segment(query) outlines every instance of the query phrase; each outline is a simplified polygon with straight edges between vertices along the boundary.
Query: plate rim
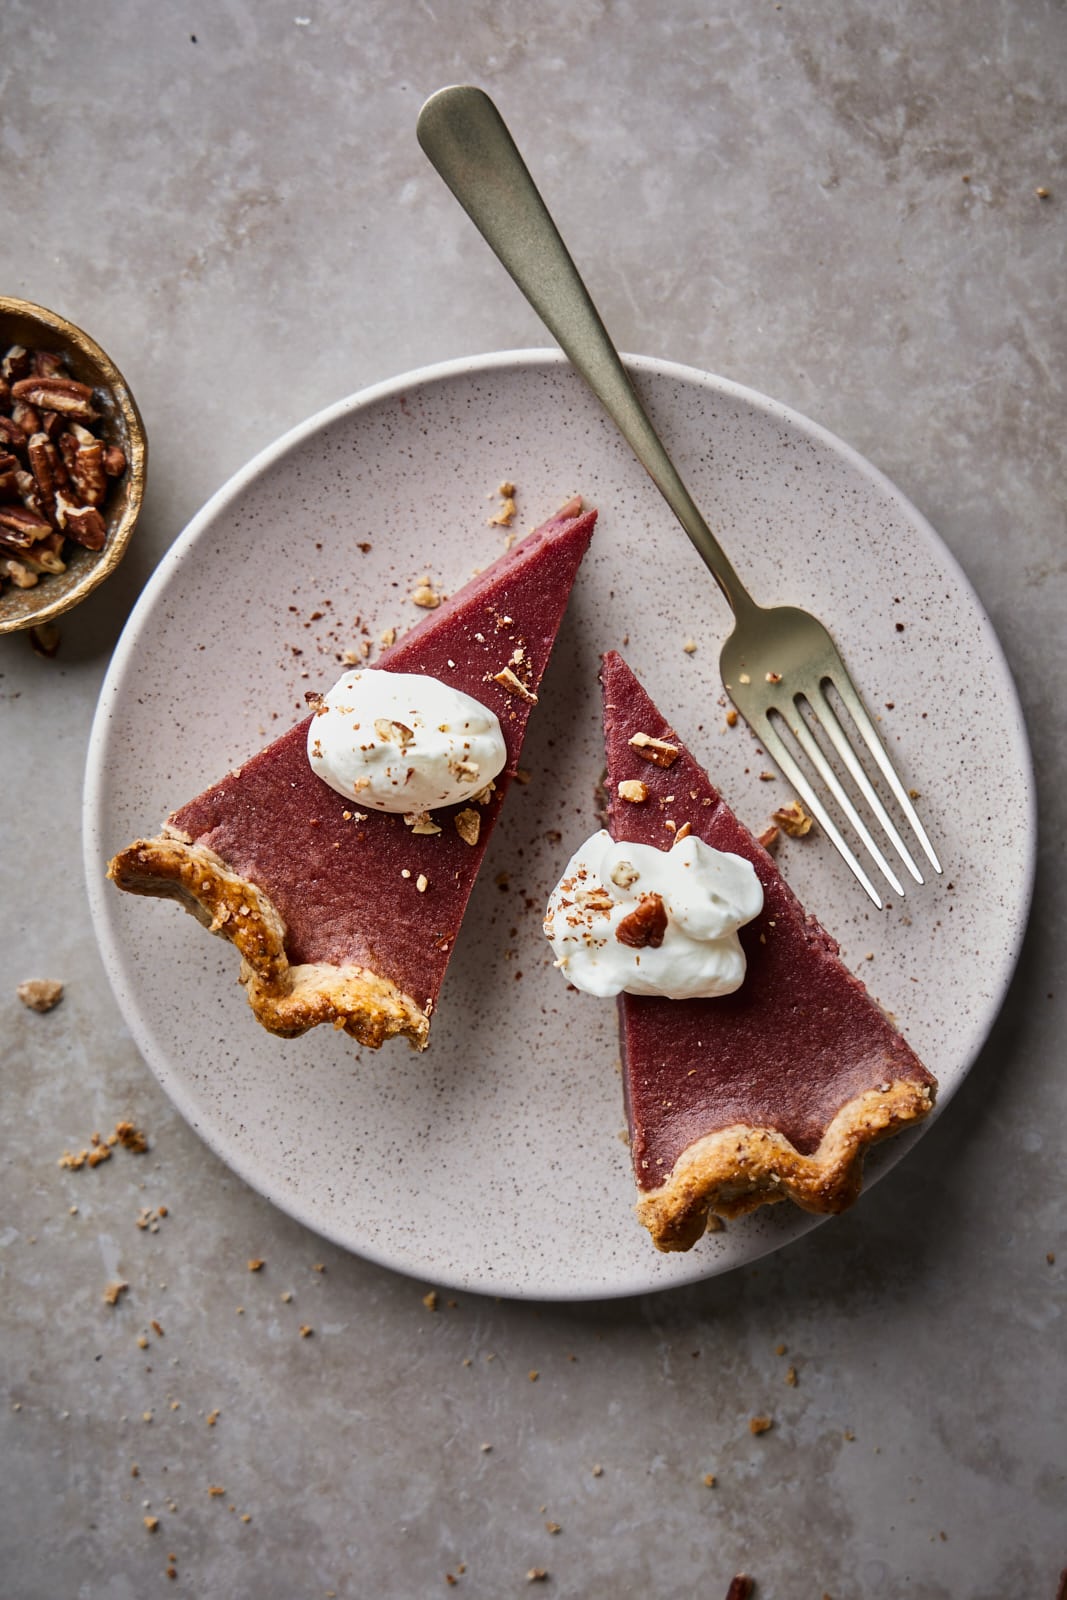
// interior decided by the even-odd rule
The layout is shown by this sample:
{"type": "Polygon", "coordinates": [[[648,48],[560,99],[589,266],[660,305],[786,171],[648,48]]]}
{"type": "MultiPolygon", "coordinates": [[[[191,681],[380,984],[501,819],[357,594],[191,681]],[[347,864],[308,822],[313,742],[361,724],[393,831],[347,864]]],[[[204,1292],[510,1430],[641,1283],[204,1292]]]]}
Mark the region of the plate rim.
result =
{"type": "MultiPolygon", "coordinates": [[[[201,1120],[201,1108],[166,1062],[156,1063],[151,1040],[143,1036],[137,998],[121,984],[119,954],[105,897],[102,791],[106,780],[105,750],[111,714],[125,684],[127,662],[155,605],[207,529],[244,490],[304,442],[346,416],[413,391],[484,373],[570,366],[558,349],[535,347],[463,356],[423,366],[376,382],[332,402],[269,441],[211,494],[166,550],[146,582],[121,631],[101,686],[88,738],[82,798],[83,863],[93,931],[116,1004],[141,1056],[172,1104],[228,1170],[289,1217],[352,1254],[406,1276],[422,1279],[429,1275],[375,1243],[352,1243],[336,1226],[315,1216],[315,1206],[272,1183],[270,1173],[228,1149],[224,1138],[201,1120]]],[[[931,545],[970,603],[996,664],[1011,715],[1025,812],[1021,836],[1026,854],[1014,943],[1004,956],[998,982],[987,1006],[984,1027],[952,1083],[940,1089],[933,1112],[921,1128],[897,1139],[864,1185],[867,1194],[941,1115],[971,1071],[1003,1007],[1019,963],[1032,907],[1037,858],[1037,808],[1033,755],[1015,679],[993,622],[959,560],[920,510],[878,466],[826,427],[790,406],[745,385],[692,366],[656,357],[623,354],[624,365],[638,376],[644,372],[733,398],[811,438],[874,484],[931,545]]],[[[431,1281],[459,1290],[511,1299],[577,1304],[681,1288],[747,1266],[801,1238],[829,1219],[806,1215],[782,1238],[766,1237],[742,1260],[685,1258],[691,1270],[676,1266],[670,1278],[591,1285],[586,1289],[491,1281],[457,1272],[433,1275],[431,1281]]]]}

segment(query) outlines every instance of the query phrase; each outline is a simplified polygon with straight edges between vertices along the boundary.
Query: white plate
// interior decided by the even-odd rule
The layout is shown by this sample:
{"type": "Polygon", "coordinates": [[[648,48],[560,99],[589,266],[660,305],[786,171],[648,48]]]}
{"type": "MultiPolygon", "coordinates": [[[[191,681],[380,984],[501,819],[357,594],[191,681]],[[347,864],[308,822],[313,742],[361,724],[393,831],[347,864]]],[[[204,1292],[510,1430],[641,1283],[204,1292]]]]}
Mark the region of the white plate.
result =
{"type": "MultiPolygon", "coordinates": [[[[744,820],[760,832],[785,787],[760,781],[761,760],[744,725],[726,729],[716,658],[730,618],[714,584],[635,460],[561,356],[536,350],[452,363],[383,383],[320,414],[266,450],[209,502],[153,574],[115,653],[91,735],[86,794],[86,862],[94,922],[119,1005],[140,1048],[174,1103],[229,1166],[295,1218],[353,1251],[431,1282],[505,1295],[575,1299],[639,1292],[698,1279],[752,1260],[813,1226],[813,1219],[782,1205],[735,1224],[684,1255],[660,1256],[635,1221],[617,1066],[614,1007],[567,990],[539,930],[543,901],[572,848],[594,828],[594,791],[602,766],[597,665],[602,650],[619,647],[744,820]],[[172,905],[119,894],[103,878],[106,859],[304,713],[304,692],[333,682],[344,647],[417,619],[408,595],[427,570],[450,592],[503,548],[494,490],[507,478],[518,485],[519,527],[534,526],[576,490],[601,511],[523,752],[532,781],[513,788],[481,873],[424,1056],[395,1041],[375,1054],[324,1027],[289,1043],[259,1029],[236,982],[237,954],[172,905]]],[[[922,517],[877,470],[819,427],[753,392],[684,367],[638,358],[630,366],[668,445],[757,599],[805,605],[830,624],[941,849],[946,875],[878,914],[824,839],[787,842],[782,868],[940,1079],[940,1110],[966,1074],[998,1011],[1021,944],[1032,876],[1034,828],[1029,752],[1013,686],[991,626],[957,564],[922,517]]],[[[870,1163],[868,1183],[902,1154],[910,1138],[884,1147],[870,1163]]]]}

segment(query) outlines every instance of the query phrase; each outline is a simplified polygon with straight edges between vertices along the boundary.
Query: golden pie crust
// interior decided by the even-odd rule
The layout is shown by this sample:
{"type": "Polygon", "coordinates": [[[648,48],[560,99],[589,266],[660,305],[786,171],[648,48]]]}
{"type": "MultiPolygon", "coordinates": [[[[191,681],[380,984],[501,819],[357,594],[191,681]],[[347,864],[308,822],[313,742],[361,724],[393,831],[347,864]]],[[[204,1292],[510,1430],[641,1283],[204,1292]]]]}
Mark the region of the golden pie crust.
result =
{"type": "Polygon", "coordinates": [[[735,1219],[768,1203],[789,1200],[811,1213],[830,1214],[845,1210],[860,1194],[863,1159],[867,1148],[926,1116],[933,1104],[933,1091],[928,1084],[898,1079],[854,1097],[835,1114],[813,1154],[803,1156],[780,1131],[737,1124],[699,1138],[682,1153],[664,1184],[641,1195],[636,1207],[639,1220],[648,1229],[658,1249],[665,1251],[686,1251],[704,1234],[710,1214],[735,1219]]]}
{"type": "Polygon", "coordinates": [[[106,876],[127,892],[176,900],[212,932],[231,941],[242,956],[240,978],[256,1018],[270,1033],[293,1038],[322,1023],[330,1023],[370,1048],[378,1048],[388,1038],[404,1035],[417,1050],[427,1047],[430,1011],[390,981],[361,965],[291,964],[285,952],[286,925],[262,889],[233,871],[214,851],[167,832],[155,838],[137,841],[111,859],[106,876]]]}

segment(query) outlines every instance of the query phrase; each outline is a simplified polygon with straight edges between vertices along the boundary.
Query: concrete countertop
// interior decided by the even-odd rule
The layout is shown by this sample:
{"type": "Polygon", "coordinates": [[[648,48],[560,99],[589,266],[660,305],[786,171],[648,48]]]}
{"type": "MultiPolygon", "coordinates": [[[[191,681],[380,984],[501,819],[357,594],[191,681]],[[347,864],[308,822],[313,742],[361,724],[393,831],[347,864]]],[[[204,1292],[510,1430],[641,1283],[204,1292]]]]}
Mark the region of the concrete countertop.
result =
{"type": "Polygon", "coordinates": [[[135,1600],[160,1592],[261,1598],[395,1595],[724,1596],[735,1573],[751,1573],[759,1600],[1053,1598],[1067,1558],[1064,1323],[1065,925],[1052,868],[1064,842],[1064,342],[1066,13],[1052,0],[893,0],[875,9],[851,0],[577,0],[405,3],[61,4],[8,0],[0,24],[0,290],[56,308],[93,334],[132,383],[152,441],[143,524],[119,574],[62,622],[59,654],[43,660],[23,634],[0,638],[4,1124],[0,1269],[0,1589],[12,1600],[135,1600]],[[208,496],[263,445],[330,402],[373,382],[452,356],[546,344],[541,328],[429,168],[414,140],[415,113],[427,93],[456,80],[483,84],[501,105],[622,348],[713,370],[795,406],[859,448],[926,513],[971,579],[1003,643],[1027,715],[1039,784],[1040,858],[1031,927],[1008,1001],[963,1089],[927,1138],[853,1211],[758,1264],[690,1288],[613,1303],[536,1305],[440,1292],[325,1245],[232,1176],[174,1111],[130,1041],[95,948],[80,864],[81,789],[93,703],[124,620],[157,561],[208,496]],[[73,1172],[57,1160],[125,1117],[147,1132],[151,1150],[73,1172]],[[15,985],[32,975],[62,978],[66,996],[47,1016],[20,1006],[15,985]],[[101,1291],[121,1277],[130,1288],[112,1308],[101,1291]]]}

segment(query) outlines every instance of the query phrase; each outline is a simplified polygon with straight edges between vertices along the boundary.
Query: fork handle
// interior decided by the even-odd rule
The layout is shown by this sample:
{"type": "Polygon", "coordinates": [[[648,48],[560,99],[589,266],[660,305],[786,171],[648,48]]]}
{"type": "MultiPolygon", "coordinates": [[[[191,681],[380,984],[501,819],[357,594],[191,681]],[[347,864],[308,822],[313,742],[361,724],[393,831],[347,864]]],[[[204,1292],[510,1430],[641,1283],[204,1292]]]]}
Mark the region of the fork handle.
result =
{"type": "Polygon", "coordinates": [[[467,85],[440,89],[422,106],[416,131],[423,150],[596,397],[601,401],[679,520],[736,615],[756,607],[684,485],[632,385],[616,349],[527,168],[495,104],[482,90],[467,85]]]}

